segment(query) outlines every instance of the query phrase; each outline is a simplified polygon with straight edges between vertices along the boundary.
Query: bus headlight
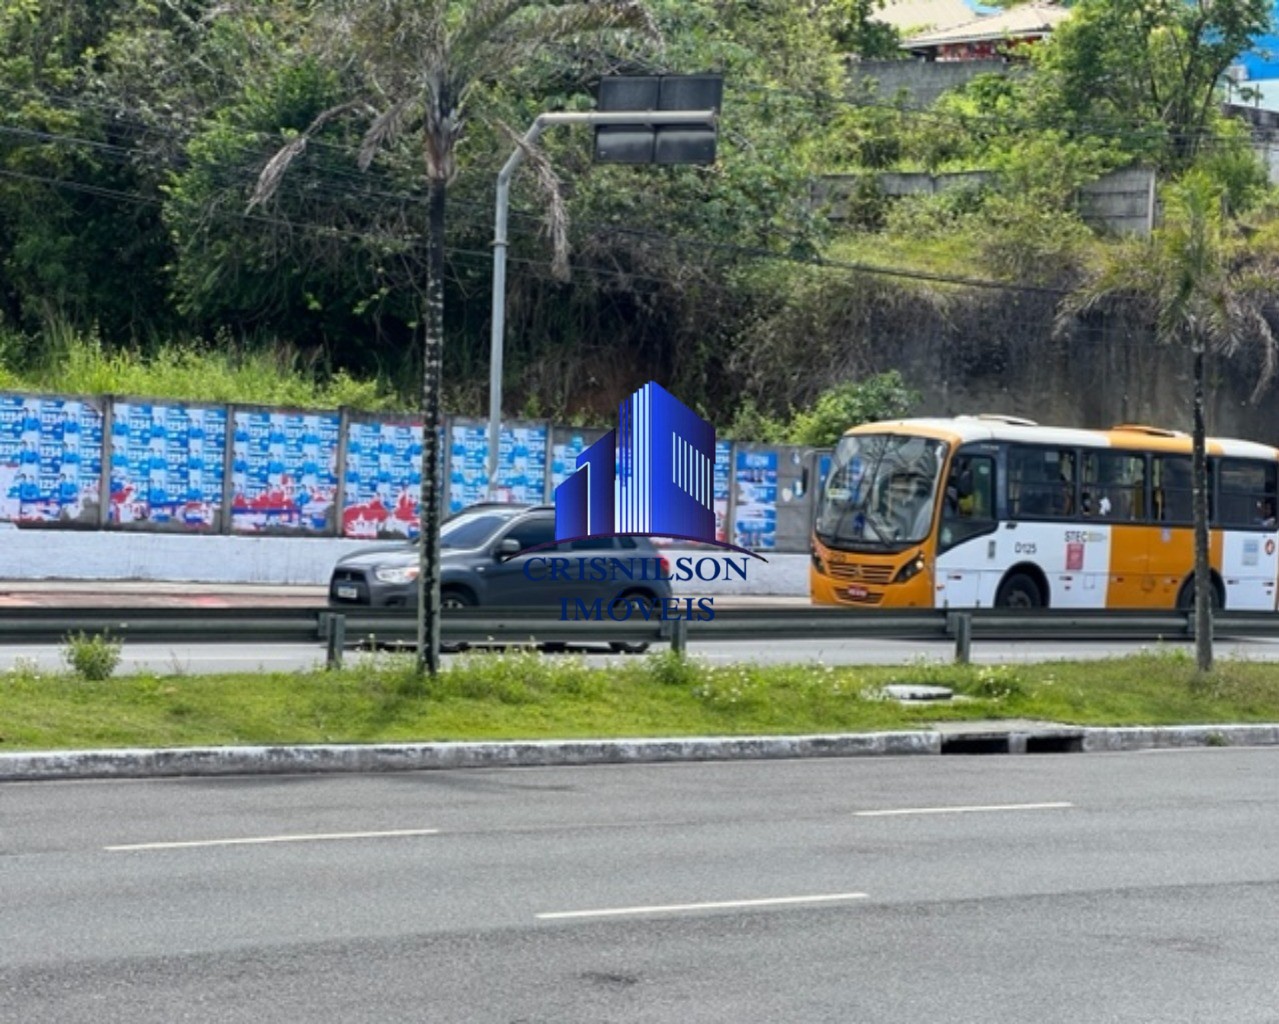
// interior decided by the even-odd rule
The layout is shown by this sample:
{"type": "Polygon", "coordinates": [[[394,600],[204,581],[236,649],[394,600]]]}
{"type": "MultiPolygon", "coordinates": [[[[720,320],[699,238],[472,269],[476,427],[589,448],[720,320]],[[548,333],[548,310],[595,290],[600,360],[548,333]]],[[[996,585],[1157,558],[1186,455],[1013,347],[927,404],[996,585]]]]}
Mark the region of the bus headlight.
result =
{"type": "Polygon", "coordinates": [[[821,575],[826,575],[827,571],[826,566],[819,554],[815,551],[811,551],[810,555],[812,567],[821,575]]]}
{"type": "Polygon", "coordinates": [[[926,565],[925,560],[922,554],[918,554],[905,564],[897,573],[893,581],[895,583],[903,583],[910,580],[924,570],[926,565]]]}

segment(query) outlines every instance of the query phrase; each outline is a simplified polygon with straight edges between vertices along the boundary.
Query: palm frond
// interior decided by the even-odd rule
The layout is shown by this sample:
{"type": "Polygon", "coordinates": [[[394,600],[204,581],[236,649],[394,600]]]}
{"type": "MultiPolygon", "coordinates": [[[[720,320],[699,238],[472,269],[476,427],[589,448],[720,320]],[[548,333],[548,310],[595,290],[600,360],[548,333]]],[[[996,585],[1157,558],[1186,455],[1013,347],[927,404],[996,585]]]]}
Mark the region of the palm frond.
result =
{"type": "Polygon", "coordinates": [[[354,100],[323,110],[301,134],[287,143],[276,152],[267,163],[260,174],[247,206],[248,211],[267,202],[273,197],[292,162],[306,150],[310,138],[332,119],[355,109],[367,109],[362,100],[354,100]]]}
{"type": "Polygon", "coordinates": [[[403,124],[406,113],[416,100],[416,96],[407,96],[394,104],[377,116],[363,137],[359,151],[357,163],[361,170],[367,170],[379,150],[387,145],[393,145],[403,124]]]}
{"type": "Polygon", "coordinates": [[[570,218],[563,194],[562,183],[544,152],[537,146],[531,145],[507,125],[502,123],[501,128],[521,151],[534,174],[536,185],[546,199],[545,229],[552,242],[551,274],[556,280],[567,283],[571,278],[568,259],[571,251],[568,236],[570,218]]]}

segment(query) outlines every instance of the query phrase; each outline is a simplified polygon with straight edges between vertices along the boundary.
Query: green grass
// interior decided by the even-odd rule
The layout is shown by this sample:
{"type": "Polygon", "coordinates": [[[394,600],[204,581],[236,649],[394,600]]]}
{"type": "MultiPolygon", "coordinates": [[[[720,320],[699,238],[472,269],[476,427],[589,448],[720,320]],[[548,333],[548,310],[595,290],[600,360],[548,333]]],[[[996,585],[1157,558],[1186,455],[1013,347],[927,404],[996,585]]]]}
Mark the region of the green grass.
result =
{"type": "Polygon", "coordinates": [[[814,733],[920,728],[944,719],[1032,718],[1084,725],[1152,725],[1279,721],[1279,665],[1224,660],[1208,678],[1198,677],[1192,660],[1180,654],[1155,653],[1101,662],[985,667],[916,664],[902,667],[752,666],[711,667],[662,652],[606,669],[588,668],[580,658],[516,653],[472,655],[453,660],[434,682],[418,681],[407,658],[384,655],[357,657],[344,671],[223,676],[145,675],[95,681],[22,667],[0,674],[0,751],[138,746],[634,737],[814,733]],[[879,694],[892,681],[946,685],[969,698],[961,702],[903,706],[879,694]]]}
{"type": "Polygon", "coordinates": [[[106,394],[225,403],[231,402],[329,409],[343,406],[368,411],[394,410],[402,406],[384,382],[357,379],[342,371],[329,375],[286,346],[257,351],[241,350],[224,338],[212,345],[190,340],[164,344],[147,353],[105,348],[95,332],[83,333],[54,326],[43,333],[38,343],[10,334],[0,336],[0,388],[69,394],[98,395],[106,394]]]}

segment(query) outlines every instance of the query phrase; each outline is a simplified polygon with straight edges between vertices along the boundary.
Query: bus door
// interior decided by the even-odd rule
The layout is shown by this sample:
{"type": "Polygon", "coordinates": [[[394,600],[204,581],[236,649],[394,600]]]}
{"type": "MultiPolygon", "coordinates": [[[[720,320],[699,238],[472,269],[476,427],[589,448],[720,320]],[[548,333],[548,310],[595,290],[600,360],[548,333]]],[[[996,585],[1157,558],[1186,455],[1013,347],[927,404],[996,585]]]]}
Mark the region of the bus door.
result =
{"type": "MultiPolygon", "coordinates": [[[[1192,461],[1189,455],[1157,453],[1150,457],[1150,513],[1154,523],[1147,536],[1148,555],[1145,605],[1162,608],[1174,607],[1182,587],[1194,564],[1192,461]]],[[[1211,562],[1220,566],[1220,535],[1212,537],[1211,562]]]]}
{"type": "Polygon", "coordinates": [[[983,588],[989,591],[998,575],[995,533],[997,525],[995,495],[995,455],[960,450],[953,458],[943,492],[942,512],[937,537],[935,584],[935,607],[975,607],[991,602],[982,600],[983,588]]]}
{"type": "Polygon", "coordinates": [[[1113,608],[1153,606],[1158,603],[1155,596],[1155,579],[1150,570],[1152,534],[1159,535],[1149,524],[1152,517],[1150,491],[1147,485],[1149,467],[1144,453],[1110,449],[1084,451],[1081,481],[1081,504],[1084,515],[1097,532],[1108,534],[1108,564],[1106,570],[1105,606],[1113,608]]]}

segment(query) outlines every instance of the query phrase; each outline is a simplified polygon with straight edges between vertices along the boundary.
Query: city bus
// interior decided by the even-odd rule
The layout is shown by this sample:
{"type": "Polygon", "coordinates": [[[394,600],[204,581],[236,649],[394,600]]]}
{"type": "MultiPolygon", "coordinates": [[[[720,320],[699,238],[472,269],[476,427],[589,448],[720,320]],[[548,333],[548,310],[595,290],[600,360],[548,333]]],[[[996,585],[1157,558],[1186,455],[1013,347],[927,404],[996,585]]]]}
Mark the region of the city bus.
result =
{"type": "MultiPolygon", "coordinates": [[[[863,607],[978,608],[1192,608],[1194,603],[1191,437],[1183,432],[1126,424],[1105,431],[1051,427],[1015,417],[977,415],[882,422],[852,427],[838,442],[816,503],[811,547],[810,590],[813,603],[863,607]]],[[[1279,564],[1275,518],[1279,450],[1249,441],[1208,438],[1210,549],[1214,605],[1227,609],[1275,610],[1279,564]]]]}

